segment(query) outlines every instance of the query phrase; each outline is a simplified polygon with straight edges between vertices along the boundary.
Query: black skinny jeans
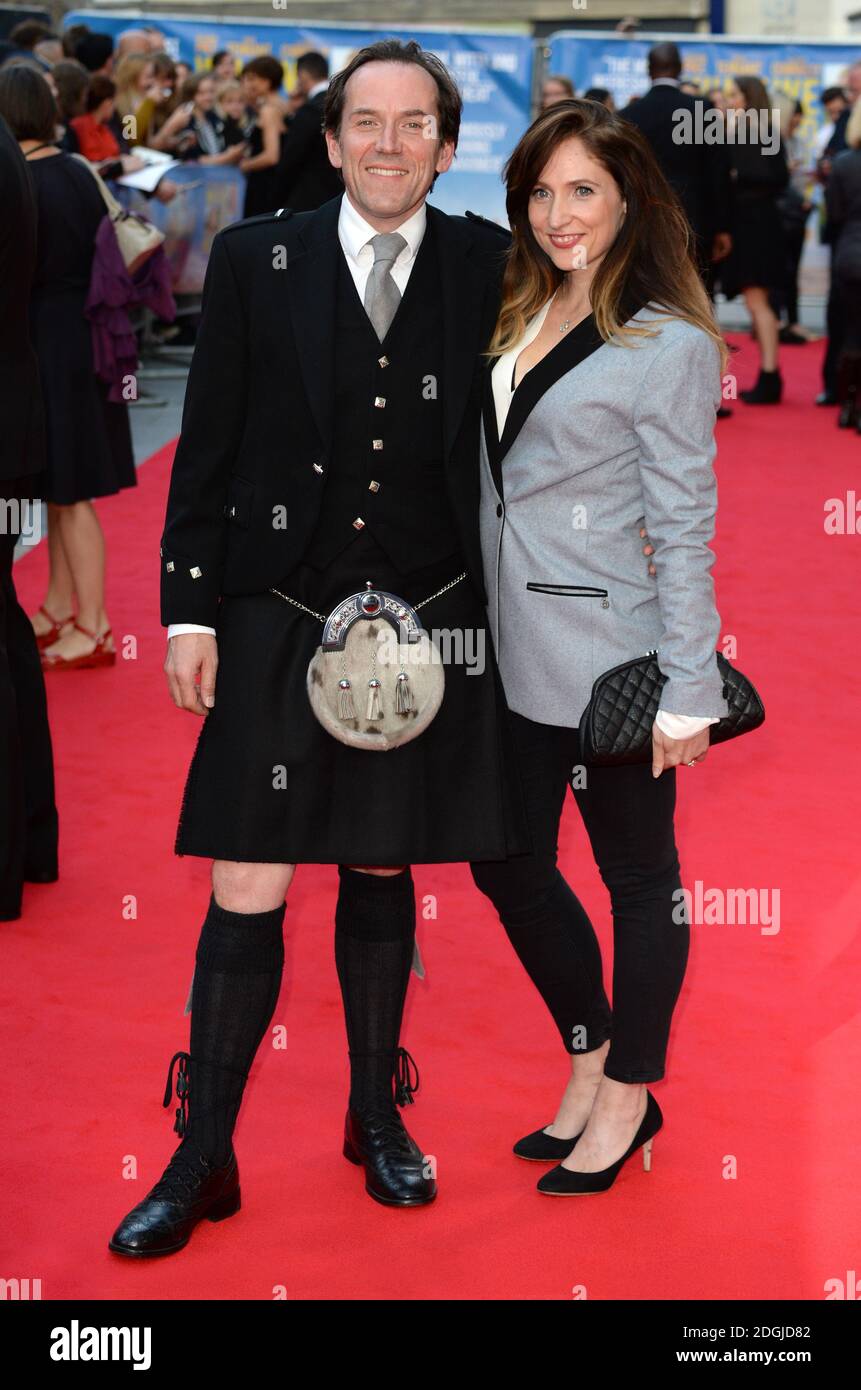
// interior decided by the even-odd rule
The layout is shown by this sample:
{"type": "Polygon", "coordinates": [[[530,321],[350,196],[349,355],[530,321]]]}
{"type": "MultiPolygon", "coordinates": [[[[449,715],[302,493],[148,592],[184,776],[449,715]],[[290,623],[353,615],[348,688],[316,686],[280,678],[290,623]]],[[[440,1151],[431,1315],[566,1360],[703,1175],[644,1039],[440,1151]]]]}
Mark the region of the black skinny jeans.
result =
{"type": "Polygon", "coordinates": [[[573,790],[601,876],[610,893],[614,933],[613,1010],[604,991],[599,943],[585,910],[557,868],[557,838],[566,789],[580,758],[578,730],[539,724],[512,712],[511,717],[519,758],[534,852],[497,862],[476,862],[470,866],[476,884],[493,903],[520,960],[547,1004],[569,1053],[594,1051],[611,1038],[604,1071],[611,1079],[630,1084],[658,1081],[663,1077],[671,1019],[685,973],[689,947],[687,912],[680,905],[680,874],[673,823],[676,789],[675,769],[653,778],[650,765],[586,769],[586,787],[573,790]]]}

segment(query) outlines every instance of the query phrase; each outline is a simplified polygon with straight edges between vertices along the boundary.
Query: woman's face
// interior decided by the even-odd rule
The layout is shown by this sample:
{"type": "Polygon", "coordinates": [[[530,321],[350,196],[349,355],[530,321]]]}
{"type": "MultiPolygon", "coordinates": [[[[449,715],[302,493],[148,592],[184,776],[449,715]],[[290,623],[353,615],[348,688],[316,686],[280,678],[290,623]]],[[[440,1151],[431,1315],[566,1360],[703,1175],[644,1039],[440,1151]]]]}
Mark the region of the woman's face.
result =
{"type": "Polygon", "coordinates": [[[155,77],[155,71],[152,62],[147,62],[142,66],[135,83],[135,87],[140,93],[145,94],[153,84],[155,77]]]}
{"type": "Polygon", "coordinates": [[[732,83],[727,91],[726,98],[727,108],[735,110],[744,110],[746,105],[744,95],[734,82],[732,83]]]}
{"type": "Polygon", "coordinates": [[[229,54],[225,54],[220,60],[214,71],[215,76],[221,80],[225,80],[232,79],[235,74],[235,65],[233,57],[229,54]]]}
{"type": "Polygon", "coordinates": [[[561,271],[595,269],[615,240],[624,217],[625,209],[619,188],[610,173],[592,157],[578,137],[570,137],[560,144],[544,168],[530,195],[528,206],[529,222],[537,242],[561,271]]]}
{"type": "Polygon", "coordinates": [[[195,105],[203,111],[208,111],[213,108],[215,100],[215,89],[214,82],[209,78],[200,80],[195,95],[195,105]]]}
{"type": "Polygon", "coordinates": [[[252,105],[256,103],[266,92],[267,86],[257,74],[251,73],[245,73],[240,80],[248,103],[252,105]]]}
{"type": "Polygon", "coordinates": [[[225,115],[229,116],[238,121],[241,120],[244,109],[244,104],[242,93],[237,90],[224,93],[221,99],[221,108],[225,115]]]}
{"type": "Polygon", "coordinates": [[[541,108],[544,110],[561,101],[570,100],[570,94],[563,85],[557,81],[549,80],[544,83],[542,89],[541,108]]]}

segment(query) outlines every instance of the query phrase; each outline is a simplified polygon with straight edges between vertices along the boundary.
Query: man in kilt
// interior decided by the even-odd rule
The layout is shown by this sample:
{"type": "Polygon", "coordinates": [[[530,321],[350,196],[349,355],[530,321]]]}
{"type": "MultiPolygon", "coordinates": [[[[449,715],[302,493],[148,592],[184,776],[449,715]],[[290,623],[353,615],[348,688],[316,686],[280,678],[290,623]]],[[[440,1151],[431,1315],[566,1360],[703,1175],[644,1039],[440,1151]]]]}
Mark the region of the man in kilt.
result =
{"type": "Polygon", "coordinates": [[[273,1016],[280,989],[286,897],[297,863],[339,865],[334,948],[346,1019],[351,1076],[343,1154],[363,1169],[367,1193],[387,1205],[420,1206],[436,1197],[436,1178],[399,1114],[418,1084],[416,1065],[399,1040],[415,937],[414,863],[496,860],[530,849],[504,699],[486,630],[478,523],[481,357],[495,322],[508,235],[477,217],[448,217],[424,201],[455,155],[462,99],[444,65],[416,44],[385,40],[360,51],[329,86],[324,121],[331,161],[342,173],[346,192],[314,212],[259,216],[224,229],[213,243],[161,544],[162,621],[168,626],[167,678],[176,705],[204,717],[183,798],[175,851],[212,858],[212,890],[196,953],[189,1049],[172,1058],[164,1104],[177,1084],[179,1145],[159,1182],[116,1230],[109,1248],[124,1255],[159,1255],[183,1248],[200,1218],[218,1220],[240,1209],[239,1179],[232,1134],[250,1066],[273,1016]],[[426,608],[427,626],[468,635],[473,662],[447,661],[443,705],[421,736],[381,754],[350,745],[329,734],[314,715],[306,690],[306,669],[321,640],[321,617],[368,584],[426,608]]]}

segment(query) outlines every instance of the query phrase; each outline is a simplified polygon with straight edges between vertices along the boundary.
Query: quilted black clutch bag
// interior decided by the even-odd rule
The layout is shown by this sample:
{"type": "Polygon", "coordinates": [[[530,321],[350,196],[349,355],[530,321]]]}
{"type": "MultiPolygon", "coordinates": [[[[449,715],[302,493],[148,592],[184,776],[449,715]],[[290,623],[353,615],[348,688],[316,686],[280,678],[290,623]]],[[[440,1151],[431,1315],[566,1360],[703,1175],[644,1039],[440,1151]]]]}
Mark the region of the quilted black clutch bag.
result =
{"type": "MultiPolygon", "coordinates": [[[[652,729],[666,677],[660,670],[655,651],[622,664],[602,674],[594,683],[590,699],[579,724],[582,760],[586,766],[609,766],[650,762],[652,753],[652,729]]],[[[723,742],[759,727],[766,719],[763,703],[752,683],[721,654],[715,652],[718,669],[723,681],[723,695],[728,705],[728,714],[708,729],[711,744],[723,742]]]]}

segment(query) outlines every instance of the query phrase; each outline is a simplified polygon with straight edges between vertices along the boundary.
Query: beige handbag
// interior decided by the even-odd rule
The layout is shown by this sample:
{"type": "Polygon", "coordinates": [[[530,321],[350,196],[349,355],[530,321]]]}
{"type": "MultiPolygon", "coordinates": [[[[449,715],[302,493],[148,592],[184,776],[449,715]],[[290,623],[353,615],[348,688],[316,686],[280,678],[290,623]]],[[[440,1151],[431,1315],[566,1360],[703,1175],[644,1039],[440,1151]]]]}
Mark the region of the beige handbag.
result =
{"type": "Polygon", "coordinates": [[[164,233],[140,215],[126,210],[111,193],[102,177],[90,162],[80,155],[75,155],[88,169],[98,185],[109,217],[112,223],[123,260],[130,275],[134,274],[166,239],[164,233]]]}

